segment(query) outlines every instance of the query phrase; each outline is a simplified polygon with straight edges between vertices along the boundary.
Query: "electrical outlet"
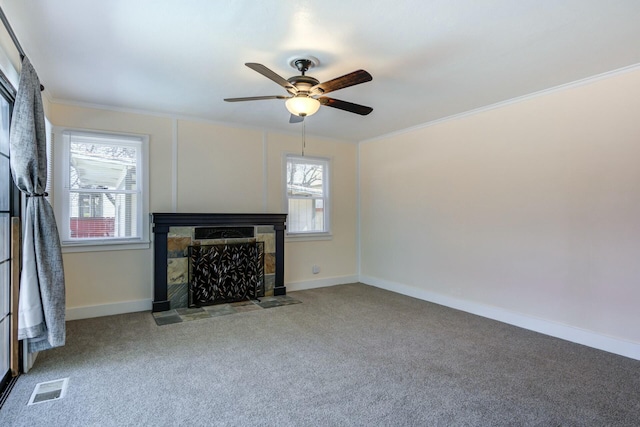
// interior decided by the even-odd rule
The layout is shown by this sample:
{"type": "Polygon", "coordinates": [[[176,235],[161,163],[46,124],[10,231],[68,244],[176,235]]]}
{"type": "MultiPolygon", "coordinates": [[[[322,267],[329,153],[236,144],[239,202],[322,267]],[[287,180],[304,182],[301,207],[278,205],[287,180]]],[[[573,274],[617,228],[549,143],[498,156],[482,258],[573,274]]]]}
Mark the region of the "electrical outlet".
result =
{"type": "Polygon", "coordinates": [[[313,265],[312,268],[312,273],[314,274],[318,274],[320,271],[320,267],[317,265],[313,265]]]}

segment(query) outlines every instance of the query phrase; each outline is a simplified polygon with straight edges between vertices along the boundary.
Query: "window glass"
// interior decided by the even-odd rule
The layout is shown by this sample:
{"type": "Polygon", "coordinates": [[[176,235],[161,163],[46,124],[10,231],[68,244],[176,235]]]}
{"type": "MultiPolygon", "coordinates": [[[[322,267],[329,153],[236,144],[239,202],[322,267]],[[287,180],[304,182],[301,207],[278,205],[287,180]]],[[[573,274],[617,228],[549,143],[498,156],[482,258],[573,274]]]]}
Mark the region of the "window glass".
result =
{"type": "MultiPolygon", "coordinates": [[[[9,122],[12,103],[6,99],[4,91],[0,96],[0,396],[5,390],[11,376],[10,352],[13,347],[18,345],[18,341],[11,338],[10,328],[13,324],[10,305],[11,273],[11,217],[20,215],[16,194],[17,190],[14,186],[10,171],[9,134],[9,122]]],[[[0,88],[5,89],[4,85],[0,82],[0,88]]]]}
{"type": "Polygon", "coordinates": [[[2,178],[3,183],[0,189],[0,210],[5,211],[9,211],[10,197],[10,184],[12,180],[10,169],[10,162],[9,158],[5,156],[0,154],[0,175],[2,178]]]}
{"type": "Polygon", "coordinates": [[[328,209],[328,177],[329,161],[326,159],[307,157],[287,156],[286,179],[286,194],[288,215],[287,220],[287,230],[288,234],[297,233],[329,233],[328,209]]]}
{"type": "Polygon", "coordinates": [[[2,97],[0,97],[0,154],[9,155],[9,137],[10,115],[10,104],[2,97]]]}
{"type": "Polygon", "coordinates": [[[128,238],[137,236],[136,223],[137,199],[136,172],[139,148],[112,142],[108,144],[87,143],[80,138],[71,137],[69,147],[69,223],[71,239],[103,238],[128,238]]]}

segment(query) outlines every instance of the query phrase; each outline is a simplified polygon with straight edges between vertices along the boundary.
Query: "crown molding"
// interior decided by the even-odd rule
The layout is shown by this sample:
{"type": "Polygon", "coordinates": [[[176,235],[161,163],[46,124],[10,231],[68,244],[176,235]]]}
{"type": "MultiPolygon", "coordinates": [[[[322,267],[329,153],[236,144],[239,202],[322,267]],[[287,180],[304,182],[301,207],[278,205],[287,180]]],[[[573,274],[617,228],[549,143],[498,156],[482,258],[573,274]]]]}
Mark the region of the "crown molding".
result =
{"type": "Polygon", "coordinates": [[[359,144],[364,144],[394,137],[437,125],[451,121],[457,120],[478,114],[512,105],[566,90],[587,85],[602,80],[640,70],[640,63],[628,66],[589,77],[535,92],[492,104],[456,114],[437,119],[414,126],[360,141],[359,144]]]}

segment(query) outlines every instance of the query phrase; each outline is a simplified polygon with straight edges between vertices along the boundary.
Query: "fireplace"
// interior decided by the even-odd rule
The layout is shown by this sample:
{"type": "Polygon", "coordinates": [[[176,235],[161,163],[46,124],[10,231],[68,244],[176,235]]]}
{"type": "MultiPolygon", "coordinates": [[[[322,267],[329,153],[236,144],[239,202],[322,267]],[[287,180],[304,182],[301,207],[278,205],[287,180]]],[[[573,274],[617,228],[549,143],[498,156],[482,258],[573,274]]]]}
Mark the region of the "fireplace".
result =
{"type": "Polygon", "coordinates": [[[189,273],[188,263],[190,246],[209,246],[224,243],[235,243],[258,242],[264,245],[264,273],[265,295],[286,295],[284,283],[284,237],[286,214],[252,214],[248,213],[236,214],[176,213],[152,213],[154,241],[154,292],[153,311],[157,312],[188,306],[188,291],[189,273]]]}

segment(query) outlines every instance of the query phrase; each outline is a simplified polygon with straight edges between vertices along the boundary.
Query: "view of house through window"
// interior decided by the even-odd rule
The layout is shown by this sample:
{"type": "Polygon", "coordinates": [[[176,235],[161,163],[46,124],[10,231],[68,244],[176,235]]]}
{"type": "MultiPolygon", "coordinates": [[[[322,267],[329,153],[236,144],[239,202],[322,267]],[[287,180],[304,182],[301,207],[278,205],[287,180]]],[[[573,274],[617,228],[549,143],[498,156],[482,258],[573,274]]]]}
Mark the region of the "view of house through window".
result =
{"type": "Polygon", "coordinates": [[[101,240],[140,239],[143,227],[141,219],[144,214],[141,193],[142,189],[139,180],[142,167],[144,138],[135,136],[91,133],[87,132],[65,131],[63,135],[63,143],[64,174],[61,200],[63,204],[61,211],[63,216],[59,221],[62,225],[60,232],[63,243],[101,240]]]}
{"type": "Polygon", "coordinates": [[[328,192],[329,160],[320,158],[291,156],[287,156],[286,177],[286,195],[288,211],[287,228],[287,233],[324,233],[329,232],[329,197],[328,192]]]}

